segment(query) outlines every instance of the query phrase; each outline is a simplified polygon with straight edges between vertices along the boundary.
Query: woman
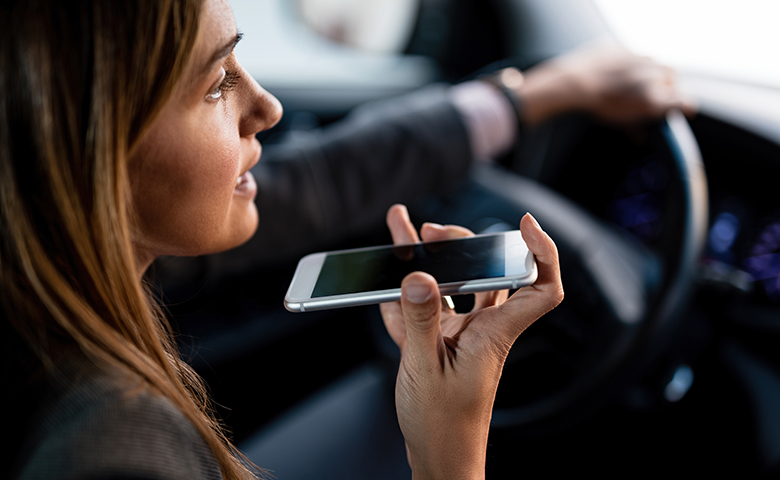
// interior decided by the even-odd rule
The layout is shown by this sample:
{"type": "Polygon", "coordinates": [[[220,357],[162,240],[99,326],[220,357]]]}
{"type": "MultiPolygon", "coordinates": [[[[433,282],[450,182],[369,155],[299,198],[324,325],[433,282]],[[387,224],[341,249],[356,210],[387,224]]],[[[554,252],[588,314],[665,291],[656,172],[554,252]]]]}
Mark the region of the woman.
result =
{"type": "MultiPolygon", "coordinates": [[[[197,255],[229,249],[247,240],[257,229],[256,186],[249,171],[262,153],[254,134],[275,124],[282,113],[279,103],[242,70],[232,50],[240,37],[226,0],[99,1],[47,2],[30,0],[5,2],[0,13],[0,230],[2,237],[0,264],[4,353],[4,410],[12,417],[7,436],[18,440],[4,452],[6,475],[23,478],[251,478],[254,469],[231,444],[212,415],[203,386],[190,368],[179,359],[167,324],[142,282],[143,271],[160,255],[197,255]]],[[[397,385],[397,409],[413,471],[420,478],[470,478],[482,476],[492,402],[503,362],[516,335],[562,299],[555,246],[528,215],[520,225],[540,268],[539,281],[505,301],[505,292],[480,295],[475,311],[465,316],[443,311],[435,280],[419,272],[404,279],[402,302],[383,306],[386,327],[403,352],[397,385]]],[[[388,211],[388,224],[397,243],[418,240],[402,205],[388,211]]],[[[470,234],[464,229],[427,224],[420,233],[425,240],[470,234]]]]}

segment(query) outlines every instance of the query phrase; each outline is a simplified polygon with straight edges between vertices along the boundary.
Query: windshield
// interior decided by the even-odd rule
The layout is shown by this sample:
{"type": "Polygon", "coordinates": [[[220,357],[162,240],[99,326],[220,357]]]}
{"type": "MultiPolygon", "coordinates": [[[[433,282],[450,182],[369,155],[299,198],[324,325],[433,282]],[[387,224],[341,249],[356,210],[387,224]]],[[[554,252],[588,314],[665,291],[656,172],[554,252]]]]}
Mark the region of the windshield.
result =
{"type": "Polygon", "coordinates": [[[594,0],[605,19],[621,42],[638,53],[648,55],[685,73],[701,74],[780,88],[780,31],[777,27],[777,22],[780,17],[780,0],[743,0],[738,2],[731,0],[594,0]]]}

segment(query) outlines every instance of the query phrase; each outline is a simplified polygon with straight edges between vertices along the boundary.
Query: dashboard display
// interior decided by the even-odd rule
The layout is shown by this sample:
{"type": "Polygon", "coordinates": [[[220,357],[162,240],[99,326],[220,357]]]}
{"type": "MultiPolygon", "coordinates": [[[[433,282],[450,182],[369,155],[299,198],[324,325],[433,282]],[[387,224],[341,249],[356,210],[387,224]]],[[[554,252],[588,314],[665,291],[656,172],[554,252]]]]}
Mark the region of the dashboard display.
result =
{"type": "Polygon", "coordinates": [[[775,219],[767,224],[749,246],[741,265],[745,270],[762,289],[770,300],[774,302],[780,302],[780,220],[775,219]]]}
{"type": "Polygon", "coordinates": [[[707,265],[720,271],[726,281],[744,292],[751,292],[755,299],[773,304],[780,304],[780,211],[767,215],[753,205],[731,196],[719,204],[714,214],[708,234],[704,258],[707,265]]]}

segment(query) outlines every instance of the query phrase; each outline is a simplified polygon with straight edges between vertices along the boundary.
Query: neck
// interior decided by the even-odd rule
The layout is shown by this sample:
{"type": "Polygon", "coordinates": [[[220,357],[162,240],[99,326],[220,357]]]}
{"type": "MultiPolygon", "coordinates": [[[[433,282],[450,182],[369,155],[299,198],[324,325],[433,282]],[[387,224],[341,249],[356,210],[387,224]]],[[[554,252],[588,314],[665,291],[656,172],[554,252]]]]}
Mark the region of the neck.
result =
{"type": "Polygon", "coordinates": [[[155,259],[156,259],[156,255],[149,252],[144,249],[136,247],[135,250],[135,256],[136,272],[138,277],[142,278],[146,271],[150,266],[155,259]]]}

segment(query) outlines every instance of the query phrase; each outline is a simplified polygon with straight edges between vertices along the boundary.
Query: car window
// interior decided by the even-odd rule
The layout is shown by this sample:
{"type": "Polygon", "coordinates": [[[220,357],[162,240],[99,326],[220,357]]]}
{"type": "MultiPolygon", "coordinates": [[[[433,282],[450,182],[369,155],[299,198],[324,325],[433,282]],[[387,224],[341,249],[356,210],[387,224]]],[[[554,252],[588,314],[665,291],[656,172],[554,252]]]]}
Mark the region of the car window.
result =
{"type": "Polygon", "coordinates": [[[780,3],[776,0],[743,0],[738,2],[731,0],[594,0],[608,24],[619,39],[636,52],[646,54],[683,72],[700,74],[755,84],[780,87],[780,31],[777,27],[777,20],[780,16],[780,3]]]}
{"type": "MultiPolygon", "coordinates": [[[[374,36],[362,33],[348,34],[350,41],[364,44],[371,48],[361,48],[327,39],[306,22],[303,12],[311,16],[320,16],[321,11],[328,11],[323,0],[230,0],[239,30],[244,33],[244,37],[237,47],[236,52],[243,66],[265,87],[280,98],[288,111],[301,104],[314,111],[346,110],[364,101],[400,93],[422,86],[437,78],[438,71],[434,61],[427,57],[400,53],[400,45],[410,33],[406,32],[416,19],[416,9],[412,14],[416,0],[391,0],[408,6],[395,12],[396,31],[389,29],[374,36]]],[[[370,19],[372,15],[389,15],[386,9],[355,8],[351,10],[365,12],[355,17],[339,17],[332,12],[318,24],[318,28],[329,32],[332,37],[338,36],[339,29],[347,32],[349,22],[370,19]]],[[[330,0],[347,7],[350,0],[330,0]]],[[[376,2],[385,3],[380,0],[360,0],[359,4],[376,2]]]]}
{"type": "Polygon", "coordinates": [[[385,53],[401,53],[409,42],[413,30],[415,18],[419,7],[419,0],[296,0],[297,9],[303,22],[316,32],[334,41],[366,51],[385,53]]]}

